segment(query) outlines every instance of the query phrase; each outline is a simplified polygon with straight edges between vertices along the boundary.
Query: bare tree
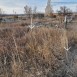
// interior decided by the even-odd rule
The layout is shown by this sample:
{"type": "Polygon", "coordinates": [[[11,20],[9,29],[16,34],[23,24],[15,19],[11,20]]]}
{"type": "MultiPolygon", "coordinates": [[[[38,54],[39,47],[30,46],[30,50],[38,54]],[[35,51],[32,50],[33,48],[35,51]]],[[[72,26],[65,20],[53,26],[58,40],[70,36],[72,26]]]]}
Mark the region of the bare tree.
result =
{"type": "Polygon", "coordinates": [[[26,5],[24,8],[25,10],[25,15],[26,13],[28,17],[31,17],[32,13],[32,8],[26,5]]]}
{"type": "Polygon", "coordinates": [[[59,15],[65,15],[63,16],[70,14],[72,14],[72,11],[68,8],[65,6],[60,7],[60,10],[58,12],[59,15]]]}
{"type": "Polygon", "coordinates": [[[0,9],[0,24],[2,20],[2,16],[3,12],[1,8],[0,9]]]}
{"type": "Polygon", "coordinates": [[[76,13],[77,11],[77,5],[76,7],[76,13]]]}
{"type": "Polygon", "coordinates": [[[29,13],[31,16],[32,12],[32,9],[33,8],[29,7],[28,15],[29,13]]]}
{"type": "Polygon", "coordinates": [[[35,6],[33,10],[33,13],[36,14],[37,12],[37,7],[35,6]]]}
{"type": "Polygon", "coordinates": [[[23,8],[25,9],[25,14],[28,14],[29,8],[27,5],[23,8]]]}
{"type": "Polygon", "coordinates": [[[2,9],[0,7],[0,16],[2,13],[2,9]]]}

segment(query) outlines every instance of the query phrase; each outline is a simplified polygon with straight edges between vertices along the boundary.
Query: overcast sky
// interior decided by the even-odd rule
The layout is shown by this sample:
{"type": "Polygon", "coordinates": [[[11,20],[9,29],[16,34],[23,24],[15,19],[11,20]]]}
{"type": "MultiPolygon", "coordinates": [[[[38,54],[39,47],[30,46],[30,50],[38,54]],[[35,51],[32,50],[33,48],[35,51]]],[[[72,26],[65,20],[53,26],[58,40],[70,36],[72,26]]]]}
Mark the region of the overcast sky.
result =
{"type": "MultiPolygon", "coordinates": [[[[36,6],[37,6],[37,10],[40,12],[44,12],[45,6],[46,8],[47,0],[0,0],[0,8],[2,8],[4,12],[9,14],[13,13],[13,10],[20,14],[23,13],[24,13],[24,6],[27,5],[31,6],[32,8],[36,6]]],[[[52,5],[53,5],[53,9],[55,12],[58,8],[59,9],[60,6],[64,6],[64,5],[68,7],[70,7],[70,10],[71,8],[74,12],[76,9],[77,4],[68,4],[62,3],[64,4],[58,3],[52,3],[53,2],[77,2],[76,0],[51,0],[51,6],[52,5]]]]}

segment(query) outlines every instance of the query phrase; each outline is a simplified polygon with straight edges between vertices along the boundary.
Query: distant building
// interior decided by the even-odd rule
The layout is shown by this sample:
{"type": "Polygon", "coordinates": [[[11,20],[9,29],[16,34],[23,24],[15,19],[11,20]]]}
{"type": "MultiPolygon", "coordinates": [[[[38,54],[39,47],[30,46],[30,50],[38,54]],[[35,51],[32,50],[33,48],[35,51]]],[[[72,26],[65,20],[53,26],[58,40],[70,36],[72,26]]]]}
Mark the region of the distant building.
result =
{"type": "Polygon", "coordinates": [[[53,12],[51,4],[51,0],[48,0],[47,5],[45,9],[45,16],[51,16],[51,15],[53,12]]]}

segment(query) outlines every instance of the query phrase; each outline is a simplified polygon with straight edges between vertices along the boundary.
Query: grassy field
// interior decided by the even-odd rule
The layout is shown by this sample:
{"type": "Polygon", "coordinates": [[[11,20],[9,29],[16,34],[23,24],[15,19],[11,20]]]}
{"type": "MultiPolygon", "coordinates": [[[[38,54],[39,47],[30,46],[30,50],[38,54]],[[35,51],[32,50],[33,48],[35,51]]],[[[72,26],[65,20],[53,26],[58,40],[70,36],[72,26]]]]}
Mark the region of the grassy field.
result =
{"type": "MultiPolygon", "coordinates": [[[[69,77],[69,74],[71,73],[67,73],[66,56],[65,49],[64,51],[65,43],[66,41],[62,39],[68,38],[68,45],[72,47],[76,47],[77,41],[77,31],[69,30],[66,31],[67,35],[65,37],[64,33],[65,31],[64,29],[54,28],[49,28],[43,27],[35,28],[31,30],[28,31],[26,27],[19,26],[14,26],[14,24],[11,25],[13,25],[10,29],[9,27],[9,23],[5,29],[5,26],[2,26],[4,24],[2,24],[0,30],[0,77],[69,77]]],[[[71,76],[73,77],[77,77],[76,70],[71,76]]],[[[16,23],[15,25],[17,25],[16,23]]]]}

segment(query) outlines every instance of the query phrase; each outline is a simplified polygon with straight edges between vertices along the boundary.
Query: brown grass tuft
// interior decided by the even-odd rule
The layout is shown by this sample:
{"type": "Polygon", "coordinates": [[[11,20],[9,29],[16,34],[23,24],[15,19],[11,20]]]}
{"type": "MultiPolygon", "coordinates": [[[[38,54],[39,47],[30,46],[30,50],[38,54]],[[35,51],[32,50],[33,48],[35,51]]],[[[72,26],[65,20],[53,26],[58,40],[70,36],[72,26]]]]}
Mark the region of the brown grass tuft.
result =
{"type": "MultiPolygon", "coordinates": [[[[61,39],[64,37],[65,38],[64,34],[64,30],[63,29],[59,29],[49,28],[42,27],[40,28],[35,28],[31,30],[28,33],[26,28],[20,28],[8,29],[4,29],[0,30],[0,69],[1,67],[0,72],[0,77],[46,77],[46,75],[50,69],[53,72],[60,68],[61,68],[63,72],[64,70],[64,62],[61,60],[66,60],[64,59],[65,57],[65,53],[63,48],[64,46],[63,42],[65,41],[61,39]]],[[[70,32],[74,34],[71,37],[68,31],[68,38],[69,40],[74,39],[75,42],[77,39],[75,36],[76,36],[76,34],[72,32],[70,32]]]]}

